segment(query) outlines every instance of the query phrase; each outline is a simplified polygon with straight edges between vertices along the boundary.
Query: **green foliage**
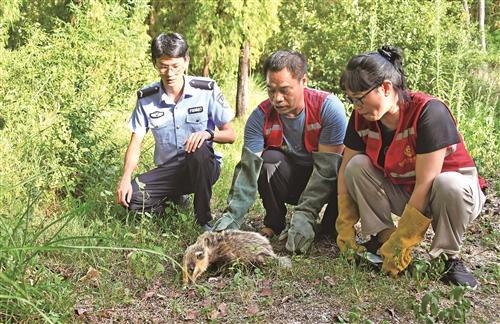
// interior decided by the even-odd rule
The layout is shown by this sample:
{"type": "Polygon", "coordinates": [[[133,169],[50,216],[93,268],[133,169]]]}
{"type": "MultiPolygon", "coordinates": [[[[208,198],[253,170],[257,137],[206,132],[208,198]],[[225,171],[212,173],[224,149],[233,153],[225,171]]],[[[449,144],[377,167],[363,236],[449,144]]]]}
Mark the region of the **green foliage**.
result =
{"type": "Polygon", "coordinates": [[[281,31],[267,43],[270,49],[289,47],[303,52],[309,59],[309,74],[311,86],[339,93],[338,80],[348,60],[358,53],[375,50],[385,44],[401,47],[405,54],[405,71],[410,89],[426,92],[444,100],[454,112],[469,149],[483,171],[489,176],[493,176],[500,166],[500,144],[496,135],[499,131],[498,106],[500,83],[498,68],[498,50],[487,56],[480,52],[476,25],[467,23],[461,1],[430,1],[408,0],[386,1],[373,0],[363,1],[340,0],[333,3],[326,1],[299,0],[283,2],[279,11],[281,31]],[[492,73],[487,64],[493,68],[492,73]]]}
{"type": "Polygon", "coordinates": [[[77,213],[58,218],[48,224],[37,224],[33,212],[40,195],[32,191],[33,198],[28,202],[25,210],[16,215],[14,223],[4,215],[0,215],[0,226],[2,234],[0,238],[0,297],[3,305],[0,309],[0,314],[6,319],[19,319],[18,316],[27,316],[33,319],[39,317],[49,322],[56,321],[60,318],[54,314],[61,314],[64,309],[72,304],[74,297],[68,289],[69,283],[64,281],[59,274],[52,272],[44,266],[35,266],[35,262],[41,254],[51,249],[51,245],[57,241],[57,234],[77,213]],[[53,303],[52,316],[46,306],[53,303]]]}
{"type": "Polygon", "coordinates": [[[374,322],[368,319],[364,319],[364,317],[362,313],[362,310],[358,307],[352,307],[346,314],[342,315],[338,315],[337,322],[340,323],[358,323],[369,324],[374,323],[374,322]]]}
{"type": "Polygon", "coordinates": [[[31,26],[36,25],[43,29],[44,32],[51,33],[63,21],[69,21],[75,18],[71,16],[71,9],[67,1],[61,0],[37,0],[33,1],[21,0],[8,0],[4,5],[0,5],[0,16],[5,17],[4,28],[7,35],[3,35],[9,48],[17,48],[25,44],[29,38],[31,26]]]}
{"type": "Polygon", "coordinates": [[[471,307],[471,303],[465,295],[467,288],[462,286],[456,286],[451,290],[449,299],[453,302],[450,307],[443,307],[441,301],[443,294],[437,290],[433,290],[423,296],[419,304],[418,301],[413,304],[414,313],[416,318],[421,321],[427,323],[447,322],[448,323],[465,323],[467,314],[471,307]]]}
{"type": "Polygon", "coordinates": [[[113,139],[115,123],[125,117],[117,115],[125,108],[129,111],[131,104],[131,94],[142,84],[146,83],[146,74],[139,72],[146,70],[145,47],[148,41],[143,20],[147,8],[144,2],[137,2],[137,7],[127,9],[116,5],[106,5],[92,2],[85,6],[72,8],[75,19],[73,24],[63,23],[49,34],[37,25],[31,25],[27,31],[29,38],[26,44],[14,51],[4,50],[0,64],[0,96],[3,104],[2,115],[5,125],[0,143],[3,154],[0,172],[3,186],[13,188],[12,194],[19,194],[23,189],[22,185],[15,189],[14,185],[36,175],[44,175],[31,184],[54,193],[61,198],[69,194],[80,196],[93,185],[111,176],[114,182],[114,175],[120,163],[116,161],[115,152],[120,148],[113,139]],[[12,173],[6,168],[10,165],[24,165],[12,173]]]}
{"type": "Polygon", "coordinates": [[[464,25],[461,2],[434,1],[423,2],[416,0],[380,1],[375,0],[365,1],[336,1],[334,5],[326,1],[314,1],[303,0],[283,3],[280,11],[281,29],[287,33],[281,33],[269,44],[271,48],[288,47],[303,51],[310,59],[310,76],[314,85],[324,89],[338,90],[338,79],[349,58],[361,52],[373,50],[385,44],[402,47],[406,55],[406,70],[411,88],[432,92],[442,86],[448,76],[452,75],[457,65],[459,69],[467,66],[469,58],[478,53],[478,49],[470,40],[471,35],[464,25]],[[446,30],[446,37],[442,36],[446,30]]]}
{"type": "MultiPolygon", "coordinates": [[[[149,60],[149,39],[144,21],[150,11],[147,0],[73,1],[54,0],[42,1],[12,0],[0,2],[0,65],[0,299],[0,322],[70,322],[84,320],[72,316],[75,307],[85,299],[96,312],[141,299],[145,291],[160,281],[171,290],[166,302],[176,321],[195,303],[178,292],[181,284],[179,265],[184,250],[200,234],[191,211],[168,207],[165,217],[127,213],[114,203],[114,188],[118,178],[129,133],[124,126],[134,104],[137,89],[157,78],[149,60]],[[96,285],[81,283],[90,266],[102,276],[96,285]]],[[[310,57],[312,85],[336,91],[340,72],[350,56],[388,42],[405,48],[408,76],[412,88],[427,91],[446,100],[454,111],[471,153],[486,174],[494,176],[499,167],[498,52],[491,45],[492,52],[477,54],[475,24],[465,28],[459,2],[402,0],[393,1],[285,1],[278,8],[279,1],[197,1],[152,1],[157,20],[149,32],[172,30],[183,32],[190,40],[193,72],[201,73],[205,56],[211,55],[210,70],[223,86],[225,97],[234,98],[235,86],[232,82],[241,43],[245,38],[252,42],[252,62],[256,70],[263,53],[279,47],[292,47],[303,51],[310,57]],[[280,23],[275,19],[279,8],[280,23]]],[[[267,265],[261,269],[234,265],[216,288],[210,282],[196,286],[198,295],[216,302],[226,299],[230,309],[242,309],[251,302],[259,304],[258,320],[264,321],[277,302],[310,305],[330,300],[339,320],[358,322],[379,319],[387,306],[408,320],[408,301],[439,276],[426,261],[416,262],[412,275],[395,280],[368,271],[345,259],[317,254],[306,256],[294,256],[292,270],[267,265]],[[259,282],[273,279],[272,295],[260,296],[259,282]]],[[[417,303],[416,318],[461,322],[467,316],[485,321],[487,309],[468,314],[470,304],[461,290],[448,297],[437,292],[417,303]]],[[[239,136],[234,146],[215,146],[225,157],[220,179],[214,188],[213,211],[218,215],[223,210],[234,166],[240,157],[244,120],[234,122],[239,136]]],[[[485,265],[480,293],[494,296],[499,275],[499,266],[485,265]]],[[[256,77],[251,86],[251,107],[265,98],[264,82],[256,77]]],[[[140,171],[151,167],[152,140],[149,136],[144,144],[140,171]]],[[[498,232],[492,220],[484,240],[491,250],[498,240],[498,232]]],[[[257,201],[250,216],[262,219],[263,210],[257,201]]],[[[202,314],[209,315],[213,304],[203,304],[202,314]]],[[[493,30],[488,39],[495,39],[498,33],[493,30]]],[[[228,320],[243,321],[242,316],[228,320]]]]}
{"type": "Polygon", "coordinates": [[[249,41],[252,55],[251,64],[254,68],[264,49],[264,45],[273,32],[277,30],[278,22],[277,18],[278,0],[238,0],[206,1],[202,0],[184,1],[169,0],[167,1],[154,1],[153,7],[157,10],[153,31],[155,35],[162,31],[176,31],[184,34],[190,45],[191,67],[194,74],[201,75],[206,65],[210,75],[222,84],[234,80],[237,72],[239,54],[244,41],[249,41]],[[179,15],[179,11],[185,13],[185,15],[179,15]]]}

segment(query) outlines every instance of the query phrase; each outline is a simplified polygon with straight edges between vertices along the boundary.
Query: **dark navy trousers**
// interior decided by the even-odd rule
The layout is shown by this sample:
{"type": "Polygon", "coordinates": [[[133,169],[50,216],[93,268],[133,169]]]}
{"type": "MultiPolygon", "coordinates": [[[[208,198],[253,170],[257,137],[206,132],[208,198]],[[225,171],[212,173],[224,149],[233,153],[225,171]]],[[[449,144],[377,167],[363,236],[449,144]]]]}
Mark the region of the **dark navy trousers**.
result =
{"type": "Polygon", "coordinates": [[[185,158],[180,161],[174,161],[158,167],[140,175],[132,181],[133,192],[129,206],[129,209],[136,211],[152,211],[158,213],[163,213],[166,202],[180,196],[185,194],[194,193],[194,209],[197,223],[201,225],[205,224],[212,219],[210,208],[210,202],[212,194],[212,187],[218,179],[220,175],[220,165],[216,158],[212,147],[205,143],[193,153],[186,153],[185,158]]]}
{"type": "MultiPolygon", "coordinates": [[[[279,234],[286,227],[286,219],[287,209],[285,204],[297,205],[301,195],[305,188],[308,182],[314,166],[307,166],[296,164],[280,150],[269,149],[263,152],[262,157],[264,161],[258,181],[258,188],[266,213],[264,220],[264,225],[272,229],[275,233],[279,234]]],[[[322,219],[318,235],[335,236],[335,222],[338,214],[337,199],[337,190],[334,190],[330,198],[322,219]]]]}

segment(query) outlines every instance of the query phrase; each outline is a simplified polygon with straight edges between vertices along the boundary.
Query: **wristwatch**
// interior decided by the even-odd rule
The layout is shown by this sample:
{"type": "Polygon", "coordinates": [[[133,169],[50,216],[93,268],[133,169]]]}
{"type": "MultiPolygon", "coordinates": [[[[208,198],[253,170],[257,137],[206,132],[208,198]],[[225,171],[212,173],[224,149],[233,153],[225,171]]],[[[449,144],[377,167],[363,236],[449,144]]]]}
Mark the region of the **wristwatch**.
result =
{"type": "Polygon", "coordinates": [[[204,130],[210,134],[210,138],[207,140],[213,141],[214,137],[214,131],[210,129],[206,128],[208,129],[204,130]]]}

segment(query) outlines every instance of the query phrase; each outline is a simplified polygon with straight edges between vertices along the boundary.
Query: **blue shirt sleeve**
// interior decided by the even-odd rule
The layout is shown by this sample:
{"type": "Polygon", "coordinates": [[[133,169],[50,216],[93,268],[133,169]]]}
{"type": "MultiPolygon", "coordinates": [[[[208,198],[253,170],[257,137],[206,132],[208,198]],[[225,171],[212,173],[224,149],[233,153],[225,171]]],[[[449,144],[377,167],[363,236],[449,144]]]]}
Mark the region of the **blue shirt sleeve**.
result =
{"type": "Polygon", "coordinates": [[[320,144],[327,145],[339,145],[343,144],[347,123],[345,111],[343,104],[335,95],[329,95],[323,104],[321,111],[322,125],[319,141],[320,144]]]}
{"type": "Polygon", "coordinates": [[[233,110],[224,98],[224,97],[220,89],[216,83],[214,83],[214,89],[212,93],[212,98],[210,99],[209,112],[213,120],[215,125],[219,128],[233,119],[235,114],[233,110]]]}
{"type": "Polygon", "coordinates": [[[140,100],[137,100],[136,106],[134,110],[133,111],[128,124],[129,129],[134,133],[142,135],[146,134],[148,130],[148,120],[144,110],[140,102],[140,100]]]}
{"type": "Polygon", "coordinates": [[[264,122],[264,113],[257,107],[251,114],[248,118],[245,125],[244,136],[244,146],[254,153],[258,153],[264,151],[264,138],[263,134],[264,122]]]}

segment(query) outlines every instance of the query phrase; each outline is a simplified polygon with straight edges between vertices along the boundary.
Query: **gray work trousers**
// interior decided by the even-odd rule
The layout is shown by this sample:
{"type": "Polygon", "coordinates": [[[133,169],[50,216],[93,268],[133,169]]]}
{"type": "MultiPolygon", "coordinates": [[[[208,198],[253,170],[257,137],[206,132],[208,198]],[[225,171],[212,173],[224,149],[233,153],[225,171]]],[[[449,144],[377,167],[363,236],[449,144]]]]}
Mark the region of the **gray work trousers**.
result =
{"type": "MultiPolygon", "coordinates": [[[[432,241],[429,253],[433,259],[443,253],[450,255],[458,254],[464,237],[464,233],[467,227],[479,214],[485,201],[485,197],[479,186],[476,167],[462,169],[458,172],[443,172],[434,179],[428,198],[428,204],[424,214],[432,219],[432,225],[435,235],[432,241]]],[[[404,186],[394,184],[384,176],[383,172],[375,167],[367,156],[363,154],[358,154],[351,159],[345,168],[345,182],[349,193],[358,206],[362,233],[366,235],[375,235],[381,231],[395,226],[390,213],[401,215],[411,194],[404,190],[404,186]]]]}

